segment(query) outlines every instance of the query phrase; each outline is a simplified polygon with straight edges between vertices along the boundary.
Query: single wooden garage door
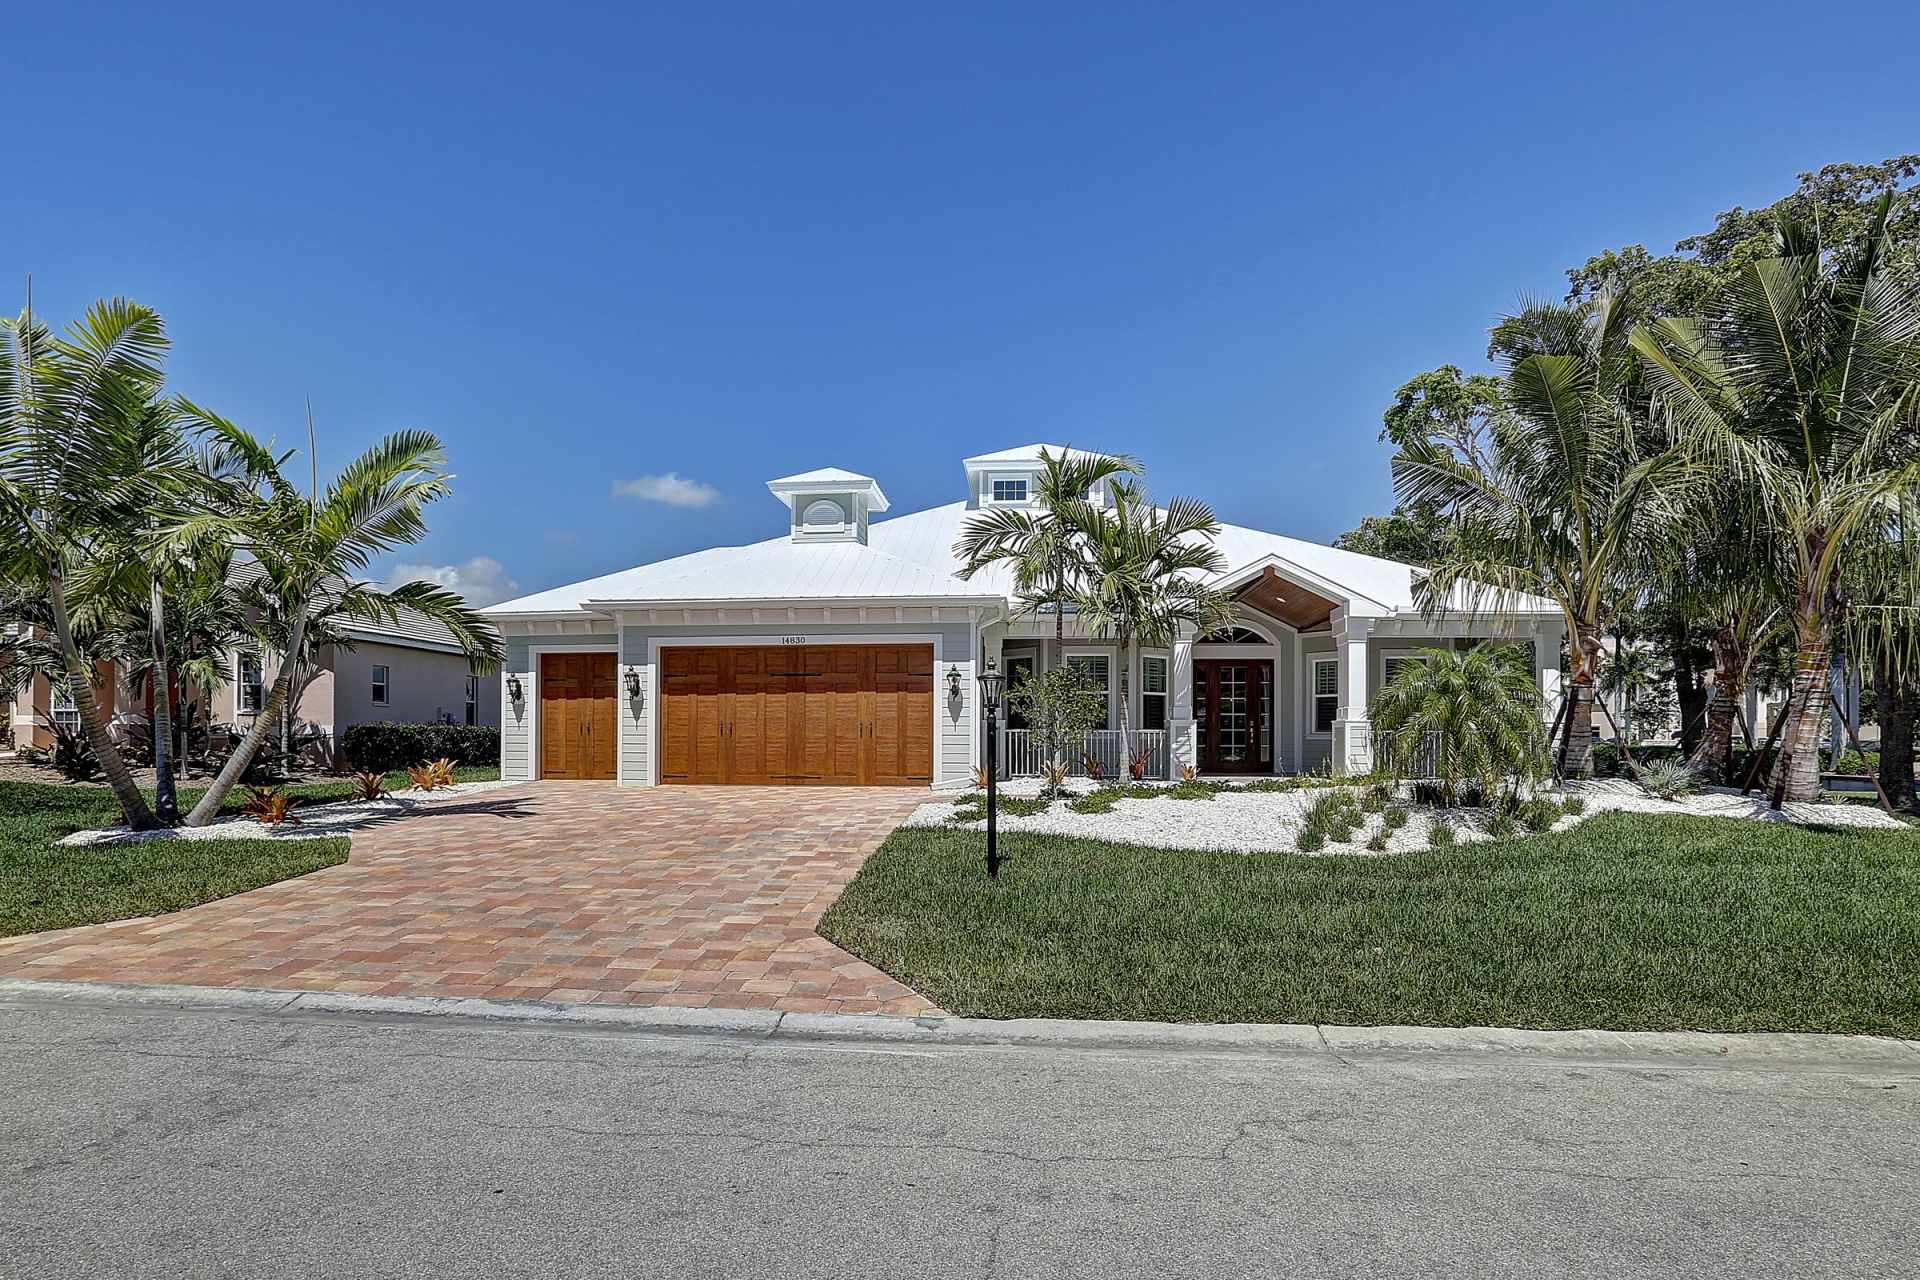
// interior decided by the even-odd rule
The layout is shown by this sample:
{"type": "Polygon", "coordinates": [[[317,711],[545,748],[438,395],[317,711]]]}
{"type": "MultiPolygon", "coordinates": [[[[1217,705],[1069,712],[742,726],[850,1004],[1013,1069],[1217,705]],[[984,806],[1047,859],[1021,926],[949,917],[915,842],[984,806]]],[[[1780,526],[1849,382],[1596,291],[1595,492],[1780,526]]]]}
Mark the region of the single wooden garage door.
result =
{"type": "Polygon", "coordinates": [[[616,654],[610,653],[560,654],[541,655],[540,682],[540,743],[541,777],[551,779],[613,779],[616,775],[616,654]]]}
{"type": "Polygon", "coordinates": [[[661,782],[675,783],[795,785],[931,785],[932,777],[934,659],[932,645],[801,646],[666,648],[661,655],[660,705],[661,782]]]}

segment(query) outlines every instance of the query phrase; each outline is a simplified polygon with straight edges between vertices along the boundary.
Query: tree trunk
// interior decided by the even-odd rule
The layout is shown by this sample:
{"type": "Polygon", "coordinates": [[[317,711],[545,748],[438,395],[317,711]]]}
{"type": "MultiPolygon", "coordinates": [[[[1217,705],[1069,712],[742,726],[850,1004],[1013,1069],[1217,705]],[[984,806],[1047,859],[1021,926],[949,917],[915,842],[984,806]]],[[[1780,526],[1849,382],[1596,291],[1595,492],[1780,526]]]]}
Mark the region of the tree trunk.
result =
{"type": "Polygon", "coordinates": [[[1683,757],[1694,754],[1703,738],[1702,719],[1707,706],[1706,688],[1701,681],[1696,659],[1697,651],[1683,617],[1673,633],[1673,672],[1681,729],[1680,747],[1683,757]]]}
{"type": "Polygon", "coordinates": [[[1816,803],[1821,796],[1820,739],[1822,726],[1827,717],[1832,618],[1826,609],[1796,608],[1796,668],[1780,755],[1775,765],[1771,786],[1773,808],[1779,809],[1783,803],[1816,803]]]}
{"type": "Polygon", "coordinates": [[[48,562],[49,596],[55,631],[69,687],[84,734],[110,786],[121,805],[132,831],[152,830],[157,824],[152,811],[131,775],[100,714],[89,672],[73,637],[62,575],[56,563],[48,562]]]}
{"type": "Polygon", "coordinates": [[[1134,643],[1130,635],[1122,641],[1120,655],[1122,664],[1119,678],[1121,728],[1119,777],[1124,781],[1130,780],[1132,756],[1130,714],[1130,674],[1134,643]]]}
{"type": "Polygon", "coordinates": [[[1569,779],[1584,779],[1593,777],[1593,702],[1598,662],[1603,643],[1598,627],[1577,626],[1569,650],[1569,709],[1567,739],[1563,751],[1562,776],[1569,779]]]}
{"type": "Polygon", "coordinates": [[[1718,777],[1724,774],[1731,751],[1733,730],[1739,700],[1744,694],[1743,661],[1734,627],[1722,624],[1716,631],[1711,643],[1714,665],[1714,698],[1708,709],[1705,731],[1691,757],[1691,763],[1703,776],[1718,777]]]}
{"type": "Polygon", "coordinates": [[[152,651],[151,685],[153,700],[153,742],[156,779],[154,810],[156,819],[161,825],[174,826],[179,822],[172,755],[171,673],[164,623],[164,592],[159,574],[150,576],[150,636],[152,651]]]}
{"type": "Polygon", "coordinates": [[[286,652],[281,661],[271,692],[250,728],[184,823],[188,827],[205,827],[218,815],[226,797],[247,768],[276,720],[280,706],[288,697],[304,640],[309,604],[308,599],[302,599],[295,612],[286,652]]]}
{"type": "Polygon", "coordinates": [[[1920,712],[1920,688],[1916,688],[1909,675],[1900,671],[1884,656],[1877,665],[1875,676],[1876,694],[1876,713],[1880,728],[1880,779],[1889,801],[1895,808],[1920,813],[1920,797],[1915,796],[1914,755],[1916,714],[1920,712]]]}

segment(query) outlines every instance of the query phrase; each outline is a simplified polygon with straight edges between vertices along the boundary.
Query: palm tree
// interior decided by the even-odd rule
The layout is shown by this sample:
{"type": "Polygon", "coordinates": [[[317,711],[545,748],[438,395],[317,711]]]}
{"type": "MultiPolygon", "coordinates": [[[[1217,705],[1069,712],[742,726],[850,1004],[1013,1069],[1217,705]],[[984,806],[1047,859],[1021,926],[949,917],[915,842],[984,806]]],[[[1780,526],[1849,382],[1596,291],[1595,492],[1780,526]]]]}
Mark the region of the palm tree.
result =
{"type": "Polygon", "coordinates": [[[1853,254],[1827,256],[1819,231],[1782,217],[1776,257],[1748,262],[1731,282],[1722,313],[1695,319],[1663,319],[1634,335],[1653,390],[1683,428],[1693,450],[1759,492],[1770,531],[1784,543],[1789,560],[1789,613],[1796,646],[1795,672],[1783,740],[1772,784],[1774,804],[1817,800],[1821,789],[1819,747],[1834,630],[1844,606],[1838,589],[1849,545],[1897,497],[1920,483],[1920,288],[1911,273],[1886,268],[1889,197],[1881,199],[1868,237],[1853,254]]]}
{"type": "Polygon", "coordinates": [[[1485,645],[1462,651],[1431,649],[1418,661],[1404,662],[1375,696],[1369,708],[1378,765],[1391,776],[1407,780],[1430,775],[1439,782],[1442,805],[1457,804],[1463,790],[1476,790],[1488,803],[1502,784],[1536,782],[1546,773],[1546,728],[1540,709],[1540,698],[1526,652],[1517,646],[1485,645]]]}
{"type": "Polygon", "coordinates": [[[1558,605],[1568,628],[1570,690],[1559,766],[1566,777],[1590,777],[1594,689],[1606,634],[1621,609],[1640,597],[1657,574],[1678,531],[1676,515],[1691,476],[1683,456],[1650,430],[1633,397],[1634,364],[1628,342],[1629,295],[1609,292],[1578,306],[1538,305],[1513,318],[1503,353],[1503,391],[1481,441],[1462,442],[1442,434],[1407,437],[1391,462],[1396,489],[1402,503],[1433,503],[1453,517],[1455,536],[1446,555],[1420,582],[1417,596],[1428,615],[1460,609],[1470,614],[1510,612],[1519,592],[1543,596],[1558,605]]]}
{"type": "Polygon", "coordinates": [[[1190,625],[1203,633],[1229,626],[1234,616],[1231,600],[1207,581],[1225,571],[1226,560],[1212,545],[1220,528],[1209,507],[1195,498],[1175,497],[1162,512],[1137,482],[1121,479],[1111,483],[1112,505],[1102,508],[1080,503],[1066,512],[1073,539],[1084,558],[1073,600],[1089,635],[1114,640],[1120,650],[1120,694],[1122,759],[1132,757],[1129,677],[1139,645],[1168,646],[1190,625]]]}
{"type": "Polygon", "coordinates": [[[97,302],[59,339],[28,310],[18,319],[0,321],[0,554],[7,562],[2,577],[37,581],[46,590],[55,641],[84,735],[134,830],[152,829],[157,820],[117,748],[97,701],[87,661],[76,641],[68,590],[68,575],[91,554],[94,541],[114,531],[100,527],[100,513],[120,511],[152,482],[146,474],[125,472],[126,437],[160,391],[167,340],[159,314],[124,299],[97,302]]]}
{"type": "MultiPolygon", "coordinates": [[[[1726,479],[1703,490],[1703,501],[1688,522],[1698,540],[1676,564],[1670,579],[1685,596],[1683,604],[1712,629],[1708,644],[1713,666],[1712,697],[1706,709],[1706,725],[1689,762],[1702,777],[1726,779],[1730,768],[1734,725],[1738,708],[1750,682],[1756,658],[1786,624],[1781,602],[1781,543],[1767,533],[1753,491],[1726,479]]],[[[1758,735],[1759,727],[1749,725],[1749,732],[1758,735]]]]}
{"type": "Polygon", "coordinates": [[[1097,485],[1142,471],[1134,458],[1077,452],[1067,445],[1058,455],[1043,447],[1032,508],[993,507],[978,512],[966,521],[954,549],[963,564],[958,576],[967,581],[990,564],[1005,563],[1012,569],[1017,607],[1026,616],[1050,609],[1055,621],[1055,658],[1064,664],[1065,614],[1074,597],[1082,560],[1077,540],[1084,520],[1076,518],[1097,485]]]}
{"type": "Polygon", "coordinates": [[[188,405],[203,430],[242,463],[254,486],[242,492],[237,526],[262,574],[259,587],[285,619],[277,673],[256,719],[185,822],[190,827],[209,823],[274,726],[306,653],[305,638],[310,626],[334,617],[393,622],[407,609],[444,624],[476,666],[495,666],[504,656],[498,633],[454,593],[436,585],[412,581],[385,591],[355,577],[377,556],[417,541],[426,531],[423,510],[448,492],[445,454],[435,436],[421,431],[396,432],[349,464],[324,490],[302,494],[281,470],[289,455],[276,456],[243,429],[188,405]]]}
{"type": "Polygon", "coordinates": [[[1640,643],[1623,643],[1616,637],[1614,652],[1605,669],[1604,681],[1615,697],[1621,711],[1620,744],[1623,754],[1630,750],[1633,740],[1634,717],[1640,693],[1661,683],[1669,673],[1662,671],[1658,657],[1650,646],[1640,643]]]}

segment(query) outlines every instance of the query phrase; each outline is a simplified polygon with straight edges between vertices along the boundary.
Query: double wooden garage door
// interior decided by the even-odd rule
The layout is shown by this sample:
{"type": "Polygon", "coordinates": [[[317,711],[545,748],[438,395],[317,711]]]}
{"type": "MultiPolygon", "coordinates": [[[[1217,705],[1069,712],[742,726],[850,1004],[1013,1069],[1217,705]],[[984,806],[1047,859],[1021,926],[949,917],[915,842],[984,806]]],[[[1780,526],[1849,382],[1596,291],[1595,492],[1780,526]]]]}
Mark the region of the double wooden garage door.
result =
{"type": "Polygon", "coordinates": [[[931,646],[902,645],[668,648],[662,651],[659,714],[662,783],[810,785],[930,785],[932,778],[934,656],[931,646]]]}

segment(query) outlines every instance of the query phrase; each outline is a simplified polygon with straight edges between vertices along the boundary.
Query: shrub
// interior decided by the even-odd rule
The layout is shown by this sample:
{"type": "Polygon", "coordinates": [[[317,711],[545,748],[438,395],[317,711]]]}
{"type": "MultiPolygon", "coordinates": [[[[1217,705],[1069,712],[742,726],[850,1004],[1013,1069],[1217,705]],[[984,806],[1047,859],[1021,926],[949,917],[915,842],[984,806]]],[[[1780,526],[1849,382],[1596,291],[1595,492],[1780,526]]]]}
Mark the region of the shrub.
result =
{"type": "Polygon", "coordinates": [[[1640,784],[1647,793],[1661,799],[1670,801],[1697,791],[1700,786],[1700,778],[1693,768],[1683,760],[1658,760],[1641,768],[1640,784]]]}
{"type": "Polygon", "coordinates": [[[354,787],[353,799],[360,801],[375,801],[386,795],[385,774],[367,771],[353,773],[351,781],[354,787]]]}
{"type": "Polygon", "coordinates": [[[1387,850],[1389,837],[1387,829],[1382,829],[1369,839],[1367,847],[1371,852],[1383,852],[1387,850]]]}
{"type": "MultiPolygon", "coordinates": [[[[996,807],[1001,814],[1022,817],[1034,816],[1046,812],[1050,806],[1048,799],[1005,795],[996,797],[996,807]]],[[[961,825],[984,820],[986,816],[986,798],[983,793],[975,792],[963,796],[955,802],[955,812],[947,820],[950,824],[961,825]]],[[[1085,812],[1106,812],[1106,808],[1094,808],[1085,812]]]]}
{"type": "Polygon", "coordinates": [[[1562,806],[1556,801],[1545,797],[1536,797],[1523,803],[1518,810],[1518,819],[1531,833],[1542,833],[1548,831],[1563,814],[1562,806]]]}
{"type": "Polygon", "coordinates": [[[247,801],[243,811],[248,816],[265,825],[297,825],[300,821],[291,811],[295,806],[304,803],[304,798],[288,794],[275,787],[249,787],[247,791],[247,801]]]}
{"type": "Polygon", "coordinates": [[[1384,809],[1386,801],[1380,792],[1384,789],[1376,785],[1370,788],[1364,793],[1359,802],[1360,809],[1366,813],[1379,813],[1384,809]]]}
{"type": "Polygon", "coordinates": [[[457,765],[496,765],[500,758],[500,729],[488,726],[469,726],[438,723],[371,722],[348,726],[341,739],[342,754],[358,770],[384,773],[408,768],[426,761],[445,758],[457,765]]]}
{"type": "Polygon", "coordinates": [[[1583,814],[1586,809],[1586,801],[1580,796],[1568,796],[1562,803],[1562,810],[1566,815],[1575,816],[1583,814]]]}
{"type": "Polygon", "coordinates": [[[1497,839],[1502,839],[1512,836],[1518,827],[1513,816],[1504,812],[1496,812],[1487,820],[1486,829],[1489,834],[1497,839]]]}
{"type": "Polygon", "coordinates": [[[1395,831],[1405,826],[1410,817],[1408,809],[1395,805],[1383,810],[1383,826],[1386,831],[1395,831]]]}
{"type": "Polygon", "coordinates": [[[1486,645],[1463,651],[1436,649],[1425,651],[1419,660],[1405,662],[1374,698],[1369,709],[1377,763],[1387,776],[1411,781],[1424,779],[1436,782],[1441,806],[1451,806],[1470,788],[1489,795],[1511,778],[1524,783],[1546,776],[1548,747],[1538,691],[1525,650],[1511,645],[1486,645]]]}
{"type": "Polygon", "coordinates": [[[1324,848],[1326,841],[1326,833],[1314,828],[1307,828],[1302,830],[1298,838],[1297,845],[1298,849],[1303,852],[1316,852],[1324,848]]]}
{"type": "Polygon", "coordinates": [[[55,740],[48,757],[49,764],[70,782],[85,782],[100,774],[100,766],[90,743],[81,731],[69,728],[60,722],[49,722],[55,740]]]}
{"type": "Polygon", "coordinates": [[[1450,848],[1456,844],[1456,837],[1453,827],[1443,821],[1435,821],[1429,829],[1428,838],[1429,846],[1436,848],[1450,848]]]}

